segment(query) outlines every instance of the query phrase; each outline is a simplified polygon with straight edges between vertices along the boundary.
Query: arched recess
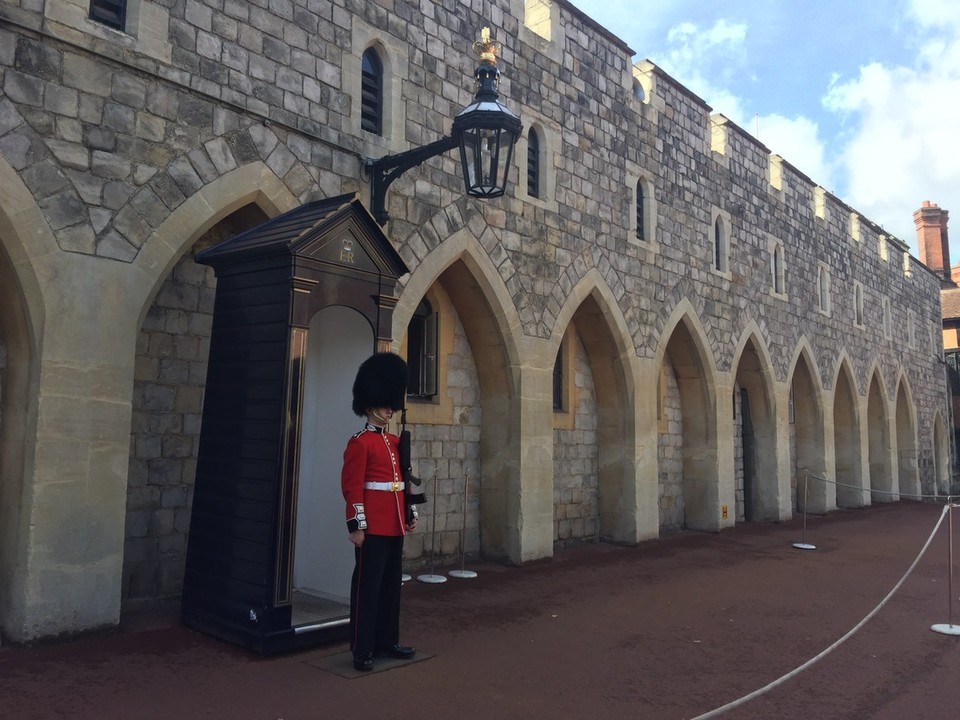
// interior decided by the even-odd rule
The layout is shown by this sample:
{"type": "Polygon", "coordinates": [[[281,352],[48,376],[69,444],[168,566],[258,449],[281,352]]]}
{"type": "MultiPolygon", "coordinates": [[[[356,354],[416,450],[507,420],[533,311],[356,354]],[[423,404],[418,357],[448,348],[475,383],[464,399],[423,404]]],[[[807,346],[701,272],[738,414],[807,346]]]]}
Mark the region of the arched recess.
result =
{"type": "Polygon", "coordinates": [[[862,480],[863,482],[860,424],[858,395],[855,390],[856,384],[848,358],[843,357],[839,365],[834,385],[833,411],[834,429],[835,469],[837,486],[836,497],[838,508],[863,506],[862,480]]]}
{"type": "Polygon", "coordinates": [[[600,539],[631,543],[637,537],[636,518],[638,514],[636,485],[635,434],[633,403],[635,393],[629,364],[633,348],[626,322],[612,293],[597,269],[591,268],[573,289],[558,316],[551,341],[552,354],[556,354],[567,327],[572,325],[585,350],[596,397],[596,448],[598,460],[597,503],[600,539]]]}
{"type": "Polygon", "coordinates": [[[39,256],[49,256],[58,251],[52,232],[29,191],[9,164],[0,156],[0,246],[0,633],[18,640],[25,637],[24,621],[27,574],[31,564],[29,547],[32,507],[29,501],[37,492],[29,475],[36,449],[37,410],[40,369],[39,341],[44,323],[44,305],[36,268],[39,256]]]}
{"type": "Polygon", "coordinates": [[[937,412],[933,426],[933,453],[936,494],[941,495],[950,495],[950,482],[949,477],[950,469],[949,446],[942,416],[937,412]]]}
{"type": "Polygon", "coordinates": [[[206,233],[224,218],[245,207],[256,207],[266,219],[296,207],[298,200],[265,163],[256,161],[237,168],[212,181],[199,190],[173,211],[144,244],[133,263],[132,280],[129,287],[130,301],[140,307],[138,326],[142,326],[146,315],[157,293],[179,259],[206,233]]]}
{"type": "Polygon", "coordinates": [[[127,476],[121,602],[124,610],[134,603],[177,597],[181,594],[197,456],[216,283],[212,268],[195,263],[194,254],[260,224],[274,214],[293,207],[297,201],[267,167],[258,162],[237,169],[208,184],[174,211],[149,239],[133,264],[142,281],[129,295],[138,302],[140,323],[137,331],[131,404],[131,437],[127,476]]]}
{"type": "Polygon", "coordinates": [[[879,369],[875,368],[869,383],[867,411],[868,451],[870,486],[872,502],[891,502],[895,499],[890,461],[890,437],[886,397],[879,369]]]}
{"type": "Polygon", "coordinates": [[[826,484],[816,479],[825,477],[824,429],[819,377],[816,373],[817,366],[805,340],[801,340],[794,359],[790,383],[790,401],[791,405],[790,420],[792,445],[791,450],[793,474],[792,483],[795,492],[793,506],[798,511],[810,510],[823,512],[826,507],[826,484]]]}
{"type": "Polygon", "coordinates": [[[772,364],[755,322],[751,322],[743,334],[735,358],[735,390],[734,407],[738,409],[733,428],[739,428],[738,436],[742,455],[742,477],[737,488],[737,520],[754,521],[773,521],[778,519],[777,446],[776,423],[772,389],[773,383],[772,364]]]}
{"type": "Polygon", "coordinates": [[[520,509],[522,479],[518,460],[521,455],[517,384],[519,361],[518,339],[521,335],[519,316],[497,270],[476,238],[465,228],[439,243],[411,273],[393,314],[392,336],[397,350],[416,308],[433,283],[438,283],[449,298],[465,331],[476,370],[481,412],[480,439],[480,475],[471,491],[479,493],[480,547],[482,555],[494,560],[523,561],[520,540],[522,516],[520,509]]]}
{"type": "Polygon", "coordinates": [[[678,519],[680,529],[715,531],[719,526],[719,483],[715,369],[702,328],[689,301],[684,298],[674,311],[661,338],[658,353],[661,381],[657,390],[659,441],[661,447],[675,440],[679,461],[675,468],[680,477],[660,474],[661,524],[667,529],[676,527],[670,519],[678,519]],[[676,396],[671,395],[674,381],[676,396]]]}
{"type": "Polygon", "coordinates": [[[896,397],[896,410],[897,466],[898,486],[900,495],[913,496],[918,500],[921,493],[919,475],[918,456],[916,434],[916,414],[907,378],[901,372],[896,397]]]}

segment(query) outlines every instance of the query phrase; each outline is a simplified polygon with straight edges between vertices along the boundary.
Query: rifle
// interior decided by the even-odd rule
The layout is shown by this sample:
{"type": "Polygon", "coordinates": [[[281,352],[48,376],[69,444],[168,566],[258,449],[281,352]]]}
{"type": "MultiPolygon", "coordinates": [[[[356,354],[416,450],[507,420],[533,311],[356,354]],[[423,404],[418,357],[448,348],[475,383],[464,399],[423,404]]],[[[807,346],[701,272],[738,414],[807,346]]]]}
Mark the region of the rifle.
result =
{"type": "Polygon", "coordinates": [[[405,486],[404,494],[405,514],[407,524],[411,524],[415,518],[414,506],[426,502],[428,497],[422,492],[413,493],[413,486],[420,486],[423,481],[412,473],[411,452],[411,433],[406,428],[406,408],[402,408],[401,421],[402,429],[399,436],[399,456],[401,471],[405,486]]]}

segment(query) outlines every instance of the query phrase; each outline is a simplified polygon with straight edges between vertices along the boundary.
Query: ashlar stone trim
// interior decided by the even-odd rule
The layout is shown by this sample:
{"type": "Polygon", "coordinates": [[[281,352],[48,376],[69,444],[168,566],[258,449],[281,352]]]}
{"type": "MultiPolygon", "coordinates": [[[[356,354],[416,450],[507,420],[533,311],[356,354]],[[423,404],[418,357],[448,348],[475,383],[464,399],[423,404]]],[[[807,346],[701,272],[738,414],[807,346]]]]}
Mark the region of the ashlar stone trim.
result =
{"type": "Polygon", "coordinates": [[[730,270],[730,256],[733,243],[732,234],[732,222],[730,213],[715,206],[711,208],[710,224],[707,229],[708,247],[710,251],[709,264],[708,266],[712,272],[728,280],[732,277],[730,270]]]}
{"type": "Polygon", "coordinates": [[[560,22],[560,8],[558,3],[553,0],[522,0],[523,4],[521,19],[518,29],[518,40],[523,43],[535,49],[539,54],[544,55],[555,63],[559,64],[563,62],[564,56],[563,50],[566,36],[566,24],[560,22]]]}
{"type": "Polygon", "coordinates": [[[658,208],[655,183],[651,178],[656,176],[628,161],[626,172],[626,184],[629,201],[626,221],[622,224],[628,229],[627,242],[640,245],[656,253],[659,248],[659,233],[658,208]],[[643,204],[643,220],[642,237],[638,237],[637,212],[638,188],[642,190],[643,204]]]}
{"type": "Polygon", "coordinates": [[[345,119],[347,134],[361,139],[361,152],[364,156],[376,158],[406,149],[404,128],[406,119],[402,88],[410,74],[408,58],[409,47],[399,39],[369,24],[360,15],[353,15],[351,30],[351,52],[344,52],[342,68],[342,91],[351,98],[350,110],[345,119]],[[361,130],[361,95],[362,57],[364,52],[371,47],[375,49],[383,66],[383,113],[382,136],[361,130]]]}
{"type": "Polygon", "coordinates": [[[463,262],[480,286],[502,336],[508,359],[516,365],[520,362],[518,345],[523,335],[523,324],[498,267],[484,249],[481,241],[473,235],[469,228],[461,228],[450,236],[431,253],[413,266],[413,270],[406,281],[399,301],[393,312],[392,337],[397,338],[403,337],[420,300],[445,270],[458,261],[463,262]]]}
{"type": "Polygon", "coordinates": [[[514,152],[518,167],[518,178],[516,186],[516,197],[529,204],[554,213],[558,212],[558,202],[556,196],[557,157],[562,156],[562,129],[555,123],[533,111],[525,109],[524,114],[525,130],[517,140],[514,152]],[[528,152],[529,134],[531,130],[536,131],[539,142],[538,164],[539,168],[539,195],[535,197],[528,194],[528,152]]]}
{"type": "Polygon", "coordinates": [[[771,296],[784,301],[789,301],[789,296],[786,286],[786,259],[783,241],[773,236],[768,236],[769,267],[770,269],[770,294],[771,296]]]}
{"type": "Polygon", "coordinates": [[[126,0],[126,26],[123,32],[89,19],[89,0],[64,0],[60,2],[45,2],[43,6],[48,30],[57,37],[86,46],[92,37],[117,46],[123,51],[134,51],[163,63],[171,62],[172,47],[169,41],[169,12],[163,5],[147,0],[126,0]]]}

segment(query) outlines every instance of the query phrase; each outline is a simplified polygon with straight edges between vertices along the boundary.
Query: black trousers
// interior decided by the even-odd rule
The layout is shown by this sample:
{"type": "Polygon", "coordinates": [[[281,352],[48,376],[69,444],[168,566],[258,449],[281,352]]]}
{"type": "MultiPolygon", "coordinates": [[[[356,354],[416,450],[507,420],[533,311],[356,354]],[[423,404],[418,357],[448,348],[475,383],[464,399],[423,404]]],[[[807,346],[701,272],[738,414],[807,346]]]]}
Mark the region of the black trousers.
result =
{"type": "Polygon", "coordinates": [[[355,566],[351,587],[350,646],[354,655],[358,656],[373,652],[377,648],[385,648],[399,643],[399,624],[403,536],[383,536],[366,534],[361,548],[355,549],[355,566]]]}

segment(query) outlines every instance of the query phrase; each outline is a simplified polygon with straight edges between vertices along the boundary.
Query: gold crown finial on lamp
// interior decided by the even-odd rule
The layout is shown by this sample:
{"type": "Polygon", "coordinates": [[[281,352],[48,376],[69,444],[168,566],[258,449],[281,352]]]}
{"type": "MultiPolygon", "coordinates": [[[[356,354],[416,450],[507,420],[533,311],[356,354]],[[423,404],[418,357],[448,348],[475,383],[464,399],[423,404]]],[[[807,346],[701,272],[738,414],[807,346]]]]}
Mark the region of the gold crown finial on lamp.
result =
{"type": "Polygon", "coordinates": [[[490,37],[490,27],[484,27],[481,32],[481,39],[473,44],[473,48],[478,55],[481,62],[488,63],[492,65],[496,65],[497,55],[501,48],[501,44],[490,37]]]}

